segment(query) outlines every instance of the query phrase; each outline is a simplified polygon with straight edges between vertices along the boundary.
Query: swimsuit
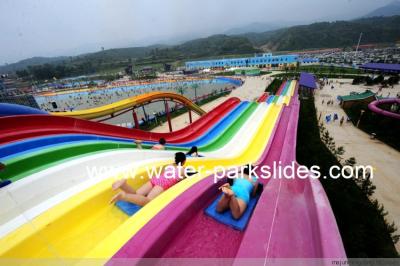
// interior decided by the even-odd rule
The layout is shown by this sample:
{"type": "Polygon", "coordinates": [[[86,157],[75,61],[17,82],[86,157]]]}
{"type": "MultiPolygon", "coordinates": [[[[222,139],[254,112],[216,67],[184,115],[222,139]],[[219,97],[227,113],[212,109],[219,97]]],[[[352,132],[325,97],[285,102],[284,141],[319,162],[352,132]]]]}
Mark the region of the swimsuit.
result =
{"type": "Polygon", "coordinates": [[[254,183],[252,183],[257,181],[256,177],[251,177],[253,181],[254,182],[249,181],[248,179],[242,178],[236,178],[232,187],[231,188],[234,193],[236,197],[242,200],[247,204],[249,203],[250,197],[251,194],[254,188],[254,183]]]}
{"type": "Polygon", "coordinates": [[[181,179],[179,171],[180,170],[176,167],[173,169],[170,168],[162,172],[160,176],[155,175],[151,177],[150,181],[153,186],[159,186],[166,190],[180,181],[181,179]]]}
{"type": "Polygon", "coordinates": [[[165,150],[165,147],[164,146],[160,144],[157,144],[155,145],[150,149],[155,150],[165,150]]]}

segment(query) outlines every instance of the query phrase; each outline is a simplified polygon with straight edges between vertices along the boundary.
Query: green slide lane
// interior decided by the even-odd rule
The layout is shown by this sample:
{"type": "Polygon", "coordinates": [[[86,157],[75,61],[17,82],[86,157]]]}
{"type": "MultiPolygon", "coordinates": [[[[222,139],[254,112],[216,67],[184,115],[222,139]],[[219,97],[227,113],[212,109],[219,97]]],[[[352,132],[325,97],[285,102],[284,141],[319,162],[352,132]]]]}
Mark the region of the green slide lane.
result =
{"type": "Polygon", "coordinates": [[[211,142],[206,145],[203,146],[199,149],[202,151],[211,151],[216,150],[222,147],[228,143],[240,129],[243,125],[246,122],[256,109],[258,105],[259,104],[255,102],[250,104],[250,105],[244,113],[237,119],[223,132],[221,134],[218,138],[215,139],[211,142]]]}
{"type": "Polygon", "coordinates": [[[287,95],[288,91],[291,86],[291,81],[288,81],[286,84],[284,89],[281,95],[283,96],[287,95]]]}

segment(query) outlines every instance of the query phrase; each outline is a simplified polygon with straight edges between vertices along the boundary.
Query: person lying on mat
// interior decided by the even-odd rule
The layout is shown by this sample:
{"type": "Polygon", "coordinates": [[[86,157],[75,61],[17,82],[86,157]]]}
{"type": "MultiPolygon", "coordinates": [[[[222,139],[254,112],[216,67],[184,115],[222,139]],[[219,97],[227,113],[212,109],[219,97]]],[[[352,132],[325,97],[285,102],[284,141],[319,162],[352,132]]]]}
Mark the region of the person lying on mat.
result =
{"type": "Polygon", "coordinates": [[[164,138],[160,138],[159,141],[159,143],[154,145],[152,148],[152,150],[165,150],[165,148],[166,140],[164,138]]]}
{"type": "Polygon", "coordinates": [[[152,176],[148,182],[135,191],[134,189],[127,184],[126,179],[119,180],[113,183],[112,188],[114,190],[120,189],[121,191],[112,198],[110,202],[111,203],[121,200],[133,203],[140,206],[144,206],[153,199],[180,181],[185,177],[185,168],[183,167],[186,161],[186,157],[184,153],[178,151],[175,155],[175,163],[166,167],[164,171],[158,176],[152,176]]]}
{"type": "Polygon", "coordinates": [[[199,155],[197,146],[193,146],[186,154],[187,156],[194,157],[201,157],[201,155],[199,155]]]}
{"type": "Polygon", "coordinates": [[[219,188],[223,194],[218,203],[216,207],[216,211],[221,213],[229,209],[230,209],[232,215],[235,219],[239,219],[245,211],[250,200],[250,197],[255,196],[257,190],[258,184],[257,178],[249,175],[250,169],[250,165],[243,166],[243,176],[241,177],[235,178],[232,186],[228,183],[226,183],[219,188]]]}

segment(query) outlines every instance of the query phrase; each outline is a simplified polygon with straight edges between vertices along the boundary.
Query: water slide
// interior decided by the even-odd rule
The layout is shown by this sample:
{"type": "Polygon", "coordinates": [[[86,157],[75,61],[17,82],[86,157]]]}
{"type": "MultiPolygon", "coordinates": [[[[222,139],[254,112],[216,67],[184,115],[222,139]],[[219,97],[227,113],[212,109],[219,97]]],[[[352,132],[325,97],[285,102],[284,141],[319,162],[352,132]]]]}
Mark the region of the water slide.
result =
{"type": "MultiPolygon", "coordinates": [[[[123,240],[123,236],[131,235],[130,231],[137,227],[127,225],[128,221],[140,224],[146,221],[148,215],[170,202],[167,198],[179,195],[181,190],[185,188],[184,184],[189,185],[204,177],[200,176],[195,178],[184,180],[176,187],[163,193],[164,199],[156,202],[141,210],[141,219],[130,218],[123,215],[114,207],[106,204],[113,192],[109,190],[112,179],[108,178],[62,202],[34,219],[28,224],[22,226],[3,239],[1,246],[8,247],[5,256],[11,256],[17,252],[19,257],[39,257],[54,256],[54,253],[50,252],[48,244],[51,243],[51,249],[55,249],[61,257],[76,257],[91,256],[89,252],[114,233],[119,233],[118,241],[111,245],[109,243],[104,245],[114,250],[118,248],[123,240]],[[25,234],[24,240],[17,238],[26,230],[32,228],[32,222],[35,228],[30,237],[25,234]],[[49,242],[46,246],[37,239],[37,235],[45,235],[49,242]],[[72,248],[83,242],[78,249],[72,248]],[[121,233],[127,229],[126,235],[121,233]],[[150,208],[155,205],[156,209],[150,208]],[[84,239],[91,239],[85,242],[84,239]],[[89,228],[97,228],[92,230],[89,228]]],[[[268,115],[263,118],[262,124],[257,126],[257,132],[246,149],[231,159],[221,159],[225,164],[237,162],[239,155],[240,161],[259,157],[260,152],[265,144],[265,140],[268,133],[267,129],[274,124],[272,120],[278,113],[280,108],[274,105],[268,115]]],[[[221,160],[208,158],[190,160],[189,164],[196,165],[205,164],[211,167],[221,160]]],[[[145,181],[137,178],[132,180],[134,187],[138,186],[145,181]]]]}
{"type": "MultiPolygon", "coordinates": [[[[230,151],[234,152],[234,149],[232,149],[233,148],[237,146],[240,146],[240,143],[248,144],[251,140],[252,135],[250,135],[250,128],[248,127],[243,127],[244,130],[242,130],[242,136],[238,139],[237,139],[233,142],[232,142],[234,146],[230,145],[232,146],[231,149],[230,149],[227,150],[232,150],[230,151]],[[244,138],[245,140],[246,138],[250,141],[247,142],[243,142],[244,138]],[[244,132],[246,135],[246,137],[244,136],[243,135],[244,132]],[[238,141],[241,140],[242,140],[242,142],[238,141]]],[[[253,119],[249,121],[258,121],[255,119],[253,119]]],[[[18,182],[15,183],[18,184],[18,182]]],[[[225,153],[226,155],[226,150],[225,153]]],[[[262,115],[261,117],[263,117],[262,115]]]]}
{"type": "MultiPolygon", "coordinates": [[[[4,155],[0,158],[7,167],[1,178],[16,181],[34,172],[48,167],[60,161],[64,161],[79,156],[107,150],[136,147],[130,139],[122,139],[88,135],[68,135],[70,136],[60,135],[62,136],[38,138],[10,144],[0,147],[0,151],[4,155]]],[[[215,150],[224,146],[242,126],[257,107],[256,103],[241,102],[241,104],[212,127],[202,136],[193,141],[170,145],[166,145],[168,149],[179,150],[186,150],[193,146],[197,146],[203,152],[207,152],[215,150]]],[[[151,143],[143,146],[149,148],[155,143],[151,143]]]]}
{"type": "MultiPolygon", "coordinates": [[[[102,138],[97,136],[97,139],[90,138],[85,140],[80,136],[77,141],[73,141],[71,136],[66,137],[67,142],[62,142],[63,136],[51,138],[52,142],[61,140],[60,143],[45,145],[42,139],[9,144],[0,149],[7,156],[1,158],[3,162],[7,167],[2,174],[2,179],[9,179],[13,181],[19,180],[25,176],[41,169],[45,169],[57,162],[92,153],[107,150],[127,148],[134,148],[135,146],[130,139],[102,138]],[[18,147],[20,152],[16,152],[18,147]],[[22,147],[17,146],[22,145],[22,147]]],[[[203,152],[212,151],[226,144],[243,124],[254,111],[257,107],[255,103],[242,102],[240,105],[213,126],[202,136],[191,142],[184,144],[169,145],[167,148],[177,150],[186,150],[195,145],[203,152]]],[[[144,147],[150,148],[151,146],[144,145],[144,147]]],[[[89,137],[95,137],[90,135],[89,137]]]]}
{"type": "Polygon", "coordinates": [[[78,118],[85,119],[93,119],[103,117],[108,115],[112,115],[120,111],[128,109],[137,107],[155,100],[165,99],[169,99],[177,101],[183,104],[201,116],[201,115],[205,114],[205,111],[191,101],[185,97],[179,94],[170,92],[151,92],[148,93],[124,99],[123,100],[106,105],[98,107],[82,110],[59,112],[52,112],[51,115],[61,116],[65,116],[78,118]]]}
{"type": "MultiPolygon", "coordinates": [[[[7,232],[20,224],[26,223],[23,217],[32,217],[44,209],[42,208],[35,208],[35,205],[41,205],[48,206],[59,200],[52,200],[51,197],[64,198],[80,189],[88,187],[102,178],[93,179],[90,175],[87,170],[100,166],[106,169],[116,169],[124,165],[129,165],[140,160],[147,159],[153,162],[158,158],[164,159],[171,158],[174,151],[165,151],[163,152],[135,150],[131,149],[123,151],[118,149],[106,152],[102,152],[87,156],[81,156],[67,162],[62,160],[59,165],[49,168],[44,165],[44,169],[34,169],[36,173],[7,186],[7,193],[0,193],[0,202],[6,202],[7,208],[4,208],[0,214],[0,224],[4,224],[8,221],[13,220],[3,226],[3,230],[0,229],[0,236],[2,231],[7,232]],[[78,184],[81,184],[79,189],[71,187],[78,184]],[[60,195],[64,192],[64,197],[60,195]],[[47,199],[51,203],[46,203],[47,199]],[[29,198],[25,195],[31,195],[29,198]]],[[[221,157],[228,153],[235,154],[246,148],[246,145],[250,142],[259,122],[269,111],[268,106],[260,104],[250,117],[242,118],[232,124],[228,130],[223,131],[224,137],[226,134],[226,139],[218,136],[222,140],[213,142],[214,149],[209,145],[210,152],[201,153],[208,157],[221,157]],[[233,129],[240,127],[239,133],[234,134],[233,129]],[[242,127],[242,121],[247,122],[242,127]],[[232,140],[227,136],[233,136],[232,140]],[[231,140],[226,143],[227,138],[231,140]]],[[[13,168],[27,173],[26,166],[22,166],[13,168]]],[[[37,161],[37,157],[33,156],[27,161],[37,161]]]]}
{"type": "MultiPolygon", "coordinates": [[[[33,210],[29,209],[31,216],[25,223],[2,235],[0,242],[0,257],[75,258],[79,257],[96,258],[108,258],[118,256],[121,247],[127,252],[132,252],[133,239],[138,235],[162,213],[169,209],[167,223],[175,214],[170,210],[175,206],[178,212],[195,216],[179,216],[179,220],[185,217],[194,220],[193,226],[202,226],[200,209],[205,206],[204,202],[210,199],[207,195],[215,196],[215,185],[210,180],[210,174],[205,173],[179,183],[148,204],[132,217],[127,217],[113,206],[106,204],[112,193],[109,188],[113,179],[107,173],[95,181],[90,178],[85,186],[75,187],[56,195],[49,201],[45,202],[35,210],[41,215],[33,216],[33,210]],[[197,195],[197,204],[191,204],[193,195],[197,195]],[[179,199],[184,205],[175,204],[179,199]]],[[[262,234],[259,243],[268,239],[268,258],[281,256],[273,247],[285,244],[290,245],[284,250],[292,250],[292,257],[300,257],[303,251],[297,251],[297,246],[302,241],[312,246],[309,253],[319,257],[341,257],[345,256],[337,230],[336,224],[325,195],[321,190],[316,192],[319,196],[317,205],[313,204],[310,189],[303,189],[300,182],[292,188],[283,189],[283,183],[273,184],[272,180],[265,184],[265,188],[248,227],[244,233],[230,232],[227,227],[217,224],[222,231],[213,231],[219,228],[210,223],[212,232],[219,232],[219,236],[236,237],[232,242],[233,250],[237,252],[229,257],[235,257],[249,247],[244,244],[251,240],[258,240],[251,237],[252,228],[270,230],[273,237],[262,234]],[[314,229],[293,236],[296,241],[286,243],[282,229],[295,228],[304,224],[314,229]],[[311,215],[278,216],[292,205],[304,208],[300,210],[311,215]],[[282,211],[274,211],[272,216],[256,214],[267,211],[269,213],[273,209],[282,211]],[[332,233],[330,243],[326,243],[326,231],[332,233]],[[264,217],[270,217],[273,221],[281,219],[279,224],[270,224],[271,220],[264,217]],[[275,202],[270,196],[274,190],[277,194],[275,202]],[[301,198],[312,207],[302,203],[301,198]],[[330,250],[335,245],[339,247],[335,250],[330,250]],[[264,195],[264,206],[260,204],[264,195]],[[258,216],[258,222],[254,222],[258,216]],[[307,235],[311,232],[312,236],[307,235]]],[[[205,165],[208,170],[217,165],[238,165],[249,162],[269,163],[278,155],[287,161],[295,152],[295,132],[290,134],[288,127],[295,128],[297,119],[293,114],[294,107],[283,107],[288,99],[274,98],[263,114],[256,114],[262,119],[256,120],[254,116],[248,117],[246,122],[230,142],[231,147],[219,154],[220,158],[198,158],[189,160],[189,165],[205,165]],[[243,145],[239,151],[229,150],[236,146],[243,145]],[[280,149],[279,143],[285,147],[280,149]],[[249,128],[255,128],[254,133],[249,128]],[[284,155],[276,154],[280,152],[284,155]]],[[[184,232],[179,231],[174,237],[175,229],[154,237],[170,239],[179,246],[186,237],[184,232]]],[[[67,172],[64,165],[69,165],[73,170],[77,159],[48,169],[48,175],[56,176],[60,173],[67,172]]],[[[163,165],[169,161],[162,158],[157,161],[150,158],[158,152],[150,151],[140,151],[147,153],[140,168],[147,164],[163,165]]],[[[102,158],[103,162],[110,160],[126,159],[127,153],[117,156],[117,150],[107,155],[103,153],[86,157],[102,158]]],[[[145,171],[139,169],[137,176],[145,176],[144,180],[136,178],[129,181],[136,187],[146,180],[145,171]]],[[[190,238],[188,253],[195,247],[196,240],[190,238]]],[[[170,251],[161,246],[161,256],[167,255],[170,251]]],[[[200,237],[205,237],[204,229],[199,231],[200,237]]],[[[119,169],[111,176],[116,176],[123,170],[119,169]]],[[[17,186],[29,178],[15,182],[17,186]]],[[[131,168],[133,165],[123,165],[122,168],[131,168]]],[[[191,224],[182,229],[192,229],[191,224]]],[[[177,254],[187,255],[184,250],[177,254]]],[[[172,224],[174,228],[183,223],[172,224]]],[[[213,241],[209,236],[204,241],[213,241]]],[[[81,166],[86,165],[81,160],[81,166]]],[[[205,242],[201,245],[205,249],[205,242]]],[[[118,151],[122,153],[129,151],[118,151]]]]}
{"type": "Polygon", "coordinates": [[[90,121],[68,117],[33,115],[28,115],[0,117],[0,131],[1,133],[0,144],[5,144],[30,138],[50,135],[69,134],[92,134],[97,135],[131,139],[140,139],[144,140],[157,141],[161,138],[165,138],[170,143],[188,141],[202,135],[211,126],[225,115],[233,108],[239,104],[240,100],[236,98],[230,98],[208,113],[184,128],[170,133],[161,133],[147,132],[135,129],[131,129],[90,121]]]}
{"type": "Polygon", "coordinates": [[[389,98],[387,99],[382,99],[371,102],[368,106],[369,109],[374,112],[381,115],[400,120],[400,113],[396,113],[379,108],[379,105],[388,104],[396,104],[400,106],[400,99],[398,98],[389,98]]]}
{"type": "MultiPolygon", "coordinates": [[[[30,153],[28,157],[26,152],[19,152],[22,146],[32,148],[32,142],[38,142],[36,140],[13,144],[0,148],[2,152],[6,157],[3,157],[7,166],[7,172],[1,176],[4,178],[11,178],[12,182],[18,180],[27,175],[37,171],[45,169],[58,161],[65,161],[65,159],[95,151],[99,152],[105,149],[128,148],[131,144],[124,142],[121,144],[115,143],[115,138],[113,142],[107,142],[102,139],[102,141],[98,143],[92,141],[95,136],[88,136],[86,137],[94,137],[84,144],[81,141],[72,145],[67,141],[67,145],[58,144],[56,145],[49,145],[52,147],[43,150],[43,146],[33,146],[37,149],[29,150],[30,153]],[[9,152],[15,152],[11,156],[9,152]]],[[[230,125],[230,121],[225,116],[225,119],[206,134],[207,141],[214,140],[206,146],[200,146],[201,150],[205,152],[214,150],[223,147],[228,140],[230,140],[235,133],[249,116],[249,110],[237,121],[230,125]],[[224,131],[220,129],[224,124],[229,126],[230,129],[224,131]],[[224,138],[218,137],[218,134],[225,137],[224,138]]],[[[60,136],[52,138],[52,141],[61,141],[64,139],[71,141],[71,137],[60,136]]],[[[189,143],[188,148],[191,145],[198,145],[201,143],[189,143]]],[[[76,136],[79,140],[83,136],[76,136]]]]}

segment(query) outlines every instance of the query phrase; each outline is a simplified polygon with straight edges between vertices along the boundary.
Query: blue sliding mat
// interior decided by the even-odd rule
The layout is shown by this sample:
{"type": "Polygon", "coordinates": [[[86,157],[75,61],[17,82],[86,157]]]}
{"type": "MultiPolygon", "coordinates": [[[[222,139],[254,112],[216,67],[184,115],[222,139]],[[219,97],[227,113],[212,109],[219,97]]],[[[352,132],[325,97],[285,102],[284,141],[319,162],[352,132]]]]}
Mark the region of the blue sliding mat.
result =
{"type": "Polygon", "coordinates": [[[261,194],[257,193],[256,197],[251,197],[248,205],[246,209],[241,218],[237,220],[232,217],[230,210],[228,210],[222,213],[217,213],[216,208],[217,204],[222,195],[216,198],[212,203],[212,204],[205,209],[205,214],[211,217],[217,221],[221,223],[229,226],[235,229],[240,231],[244,231],[251,217],[251,215],[254,209],[261,194]]]}
{"type": "Polygon", "coordinates": [[[139,206],[135,204],[129,202],[121,201],[117,201],[115,205],[123,212],[129,216],[131,216],[141,209],[141,206],[139,206]]]}

